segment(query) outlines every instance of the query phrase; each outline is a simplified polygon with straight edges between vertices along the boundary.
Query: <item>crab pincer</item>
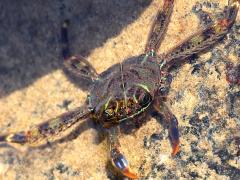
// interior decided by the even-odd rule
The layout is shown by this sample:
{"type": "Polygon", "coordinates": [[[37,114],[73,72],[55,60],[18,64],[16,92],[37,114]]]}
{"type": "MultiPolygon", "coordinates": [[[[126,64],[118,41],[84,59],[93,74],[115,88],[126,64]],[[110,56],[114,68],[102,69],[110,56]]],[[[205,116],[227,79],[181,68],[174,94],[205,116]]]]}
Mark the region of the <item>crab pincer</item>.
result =
{"type": "Polygon", "coordinates": [[[179,136],[178,123],[176,117],[173,115],[170,125],[169,129],[169,133],[170,139],[172,146],[172,156],[175,156],[180,150],[180,143],[179,136]]]}
{"type": "Polygon", "coordinates": [[[136,179],[140,177],[134,172],[133,172],[129,166],[129,163],[128,162],[122,153],[118,152],[120,151],[116,149],[114,150],[112,150],[111,156],[112,156],[111,158],[113,166],[122,174],[127,177],[132,179],[136,179]]]}

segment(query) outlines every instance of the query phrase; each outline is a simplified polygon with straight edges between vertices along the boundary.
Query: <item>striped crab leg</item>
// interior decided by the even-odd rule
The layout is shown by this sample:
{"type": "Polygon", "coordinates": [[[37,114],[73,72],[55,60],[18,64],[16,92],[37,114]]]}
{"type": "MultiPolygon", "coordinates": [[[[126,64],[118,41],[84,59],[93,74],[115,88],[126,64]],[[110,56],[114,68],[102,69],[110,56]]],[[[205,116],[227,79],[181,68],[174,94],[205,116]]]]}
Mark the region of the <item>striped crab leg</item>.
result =
{"type": "Polygon", "coordinates": [[[81,108],[76,108],[75,110],[68,112],[57,117],[49,120],[33,127],[29,130],[16,133],[12,133],[4,135],[0,135],[0,141],[7,142],[22,144],[36,145],[39,141],[46,139],[49,137],[53,136],[67,129],[73,125],[81,120],[85,119],[90,115],[90,111],[85,107],[79,107],[81,108]]]}
{"type": "Polygon", "coordinates": [[[152,53],[156,53],[156,52],[160,46],[161,42],[163,41],[166,30],[170,21],[170,19],[173,9],[174,0],[164,0],[164,4],[162,9],[158,11],[158,12],[154,21],[151,28],[145,50],[146,55],[147,54],[152,53]]]}
{"type": "Polygon", "coordinates": [[[98,74],[90,62],[83,57],[79,55],[77,56],[72,56],[71,53],[69,45],[68,33],[69,21],[67,20],[66,19],[62,26],[61,31],[62,52],[62,55],[64,59],[64,65],[66,69],[77,77],[79,77],[87,79],[91,81],[93,81],[97,79],[98,78],[98,74]]]}
{"type": "Polygon", "coordinates": [[[194,54],[197,54],[210,47],[216,43],[224,37],[232,26],[236,18],[238,12],[240,1],[240,0],[229,0],[229,5],[226,10],[225,17],[210,25],[204,29],[194,34],[178,45],[170,50],[165,54],[159,57],[159,65],[163,59],[166,63],[165,64],[165,68],[168,69],[172,67],[173,66],[178,66],[186,62],[186,59],[194,54]]]}

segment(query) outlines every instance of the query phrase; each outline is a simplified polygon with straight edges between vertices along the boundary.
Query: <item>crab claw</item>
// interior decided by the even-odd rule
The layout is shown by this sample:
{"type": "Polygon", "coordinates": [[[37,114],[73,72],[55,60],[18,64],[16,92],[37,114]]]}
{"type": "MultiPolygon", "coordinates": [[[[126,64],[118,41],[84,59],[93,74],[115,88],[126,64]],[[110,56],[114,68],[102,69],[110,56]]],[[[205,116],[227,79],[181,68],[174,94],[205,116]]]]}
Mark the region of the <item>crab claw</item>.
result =
{"type": "Polygon", "coordinates": [[[129,168],[129,166],[128,162],[124,156],[120,153],[117,156],[112,159],[112,163],[117,170],[122,174],[127,177],[132,179],[136,179],[140,177],[139,176],[129,168]]]}
{"type": "Polygon", "coordinates": [[[180,148],[179,141],[177,142],[172,144],[172,150],[173,148],[171,155],[174,157],[180,150],[180,148]]]}
{"type": "Polygon", "coordinates": [[[23,132],[19,132],[21,133],[14,133],[3,135],[0,136],[0,142],[9,142],[22,144],[27,143],[27,137],[25,133],[23,132]]]}
{"type": "Polygon", "coordinates": [[[169,131],[170,139],[172,146],[172,156],[175,156],[180,150],[180,143],[179,136],[178,123],[177,119],[174,115],[170,118],[170,122],[169,131]]]}

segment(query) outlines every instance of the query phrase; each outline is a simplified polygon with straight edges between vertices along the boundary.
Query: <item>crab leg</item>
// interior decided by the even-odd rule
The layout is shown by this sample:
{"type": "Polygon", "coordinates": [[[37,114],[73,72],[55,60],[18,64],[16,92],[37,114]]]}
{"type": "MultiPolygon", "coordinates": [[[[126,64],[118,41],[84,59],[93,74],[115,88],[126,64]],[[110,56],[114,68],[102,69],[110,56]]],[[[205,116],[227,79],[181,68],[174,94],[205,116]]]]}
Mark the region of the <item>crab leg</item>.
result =
{"type": "Polygon", "coordinates": [[[228,8],[227,9],[225,17],[219,20],[215,23],[202,30],[191,36],[172,49],[167,53],[159,58],[160,62],[159,63],[164,59],[165,62],[166,60],[166,64],[165,68],[171,68],[172,66],[179,65],[182,63],[186,62],[186,58],[187,58],[193,55],[201,52],[214,44],[220,40],[226,35],[233,24],[236,18],[239,6],[240,1],[238,0],[230,0],[230,4],[228,8]]]}
{"type": "Polygon", "coordinates": [[[68,31],[69,21],[67,20],[66,19],[62,25],[61,30],[61,35],[62,51],[62,55],[64,59],[65,59],[69,58],[71,53],[70,54],[69,42],[68,35],[68,31]]]}
{"type": "Polygon", "coordinates": [[[148,54],[152,52],[156,52],[160,46],[161,43],[164,38],[165,33],[170,20],[170,19],[173,9],[174,0],[164,0],[164,4],[162,10],[159,10],[156,17],[154,22],[153,22],[152,26],[148,39],[145,50],[145,53],[148,54]]]}
{"type": "Polygon", "coordinates": [[[81,56],[71,56],[69,45],[68,34],[68,30],[69,22],[67,21],[65,21],[62,26],[61,32],[62,46],[62,53],[64,60],[64,64],[67,70],[73,73],[75,76],[84,78],[88,79],[93,80],[97,79],[98,75],[98,74],[94,68],[86,59],[81,56]]]}
{"type": "Polygon", "coordinates": [[[110,155],[111,161],[113,165],[120,173],[129,178],[133,179],[137,179],[139,177],[135,174],[137,173],[132,172],[130,168],[129,167],[128,162],[124,156],[120,151],[119,149],[121,145],[120,146],[119,139],[119,127],[113,127],[109,129],[108,130],[108,138],[110,146],[110,155]]]}
{"type": "Polygon", "coordinates": [[[169,132],[169,136],[172,147],[172,156],[175,156],[180,150],[179,129],[178,131],[178,122],[175,116],[174,115],[164,102],[161,101],[161,103],[159,102],[160,100],[154,105],[155,111],[156,109],[159,113],[163,114],[165,122],[167,123],[169,132]]]}
{"type": "Polygon", "coordinates": [[[64,64],[67,70],[71,72],[76,76],[81,77],[88,79],[91,79],[93,81],[97,79],[98,78],[98,74],[91,64],[83,57],[78,55],[79,56],[72,56],[64,61],[64,64]]]}
{"type": "Polygon", "coordinates": [[[85,107],[81,107],[74,110],[61,115],[55,118],[49,120],[33,127],[29,130],[24,132],[15,133],[11,133],[6,135],[0,135],[0,141],[10,142],[14,143],[23,144],[27,144],[34,145],[41,140],[45,139],[49,137],[57,134],[65,130],[82,119],[85,119],[89,116],[90,112],[85,107]]]}

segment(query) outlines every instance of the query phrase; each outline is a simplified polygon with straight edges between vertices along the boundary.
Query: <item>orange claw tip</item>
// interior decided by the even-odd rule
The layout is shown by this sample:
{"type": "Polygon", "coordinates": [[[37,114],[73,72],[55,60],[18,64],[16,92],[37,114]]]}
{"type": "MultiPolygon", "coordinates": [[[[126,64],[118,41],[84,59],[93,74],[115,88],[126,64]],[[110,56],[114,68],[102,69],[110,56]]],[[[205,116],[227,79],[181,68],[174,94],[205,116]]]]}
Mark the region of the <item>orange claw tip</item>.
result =
{"type": "Polygon", "coordinates": [[[126,168],[122,170],[122,174],[129,178],[134,179],[138,179],[139,177],[136,173],[131,171],[131,169],[127,168],[126,168]]]}
{"type": "Polygon", "coordinates": [[[180,150],[180,148],[179,143],[173,147],[172,156],[175,156],[180,150]]]}

